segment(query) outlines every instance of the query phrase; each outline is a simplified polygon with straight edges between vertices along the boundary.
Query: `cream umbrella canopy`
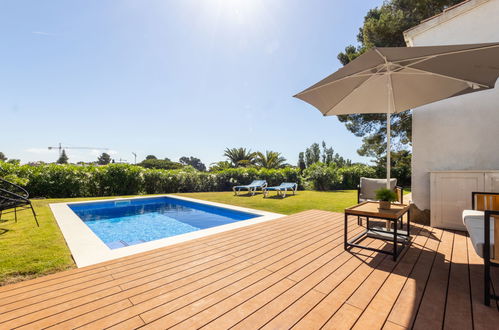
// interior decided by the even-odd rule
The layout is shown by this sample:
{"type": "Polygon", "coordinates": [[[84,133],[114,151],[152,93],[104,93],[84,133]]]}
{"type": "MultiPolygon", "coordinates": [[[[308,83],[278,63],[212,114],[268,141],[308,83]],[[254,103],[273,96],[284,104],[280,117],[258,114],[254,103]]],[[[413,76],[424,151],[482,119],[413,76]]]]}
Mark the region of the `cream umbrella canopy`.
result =
{"type": "Polygon", "coordinates": [[[389,187],[390,171],[391,129],[390,125],[391,115],[433,102],[460,95],[493,88],[499,75],[499,43],[489,43],[485,44],[474,44],[420,47],[397,47],[373,48],[316,84],[294,96],[316,107],[324,116],[352,114],[387,113],[387,187],[389,187]]]}

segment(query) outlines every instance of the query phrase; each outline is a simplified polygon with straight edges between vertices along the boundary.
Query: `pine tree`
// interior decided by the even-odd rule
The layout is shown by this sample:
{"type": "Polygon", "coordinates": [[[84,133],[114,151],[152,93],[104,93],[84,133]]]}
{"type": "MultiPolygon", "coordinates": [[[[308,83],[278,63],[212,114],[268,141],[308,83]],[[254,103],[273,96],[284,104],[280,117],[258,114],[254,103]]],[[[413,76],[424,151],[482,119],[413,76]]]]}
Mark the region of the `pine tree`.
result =
{"type": "Polygon", "coordinates": [[[67,155],[66,154],[65,150],[63,149],[61,154],[58,160],[57,161],[58,164],[66,164],[68,163],[68,159],[69,159],[67,155]]]}
{"type": "Polygon", "coordinates": [[[299,155],[298,164],[297,164],[300,169],[300,170],[304,170],[306,168],[306,164],[305,161],[304,152],[300,152],[299,155]]]}

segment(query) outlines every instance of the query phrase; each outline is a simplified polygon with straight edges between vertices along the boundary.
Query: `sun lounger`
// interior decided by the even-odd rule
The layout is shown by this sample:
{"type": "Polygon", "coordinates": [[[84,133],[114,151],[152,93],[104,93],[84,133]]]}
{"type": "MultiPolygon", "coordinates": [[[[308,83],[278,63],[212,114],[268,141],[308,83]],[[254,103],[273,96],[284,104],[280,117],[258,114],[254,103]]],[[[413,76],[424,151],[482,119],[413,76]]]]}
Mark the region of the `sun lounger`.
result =
{"type": "Polygon", "coordinates": [[[276,191],[278,196],[280,196],[283,198],[285,197],[288,190],[293,192],[293,196],[294,195],[297,189],[297,184],[295,183],[288,182],[284,182],[279,185],[280,186],[267,187],[263,189],[264,194],[264,198],[268,196],[269,191],[276,191]]]}
{"type": "Polygon", "coordinates": [[[462,216],[464,225],[465,225],[469,235],[471,243],[477,255],[484,259],[484,304],[490,307],[490,298],[499,300],[499,295],[493,294],[491,290],[492,283],[491,278],[491,267],[499,267],[499,244],[496,243],[499,236],[499,193],[487,192],[472,192],[472,209],[463,211],[462,216]]]}
{"type": "Polygon", "coordinates": [[[248,191],[252,196],[256,193],[257,189],[261,189],[263,192],[263,189],[267,186],[267,182],[264,180],[255,180],[248,185],[244,185],[234,186],[233,189],[235,195],[238,195],[239,191],[242,190],[248,190],[248,191]]]}

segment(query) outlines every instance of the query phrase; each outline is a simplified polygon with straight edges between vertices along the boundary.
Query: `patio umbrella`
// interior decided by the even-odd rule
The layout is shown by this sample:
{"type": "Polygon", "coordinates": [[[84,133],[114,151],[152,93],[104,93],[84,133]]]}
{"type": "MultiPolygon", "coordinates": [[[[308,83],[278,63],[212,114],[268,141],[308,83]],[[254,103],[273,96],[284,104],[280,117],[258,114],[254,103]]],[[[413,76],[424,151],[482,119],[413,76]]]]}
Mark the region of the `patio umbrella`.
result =
{"type": "Polygon", "coordinates": [[[387,180],[390,179],[390,147],[391,133],[390,120],[391,114],[400,112],[440,100],[460,95],[493,88],[499,75],[499,43],[488,43],[486,44],[476,44],[418,47],[399,47],[373,48],[324,79],[296,95],[296,97],[314,106],[325,116],[364,113],[387,113],[387,180]]]}

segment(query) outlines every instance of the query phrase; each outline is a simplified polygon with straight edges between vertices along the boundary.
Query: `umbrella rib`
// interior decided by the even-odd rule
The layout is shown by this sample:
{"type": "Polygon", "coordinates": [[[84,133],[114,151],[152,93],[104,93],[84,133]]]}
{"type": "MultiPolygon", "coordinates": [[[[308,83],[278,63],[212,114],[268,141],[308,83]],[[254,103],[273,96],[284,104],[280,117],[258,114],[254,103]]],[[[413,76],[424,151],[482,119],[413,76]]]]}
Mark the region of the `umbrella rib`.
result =
{"type": "MultiPolygon", "coordinates": [[[[394,64],[402,68],[406,68],[410,70],[414,70],[419,72],[415,73],[412,74],[423,74],[441,77],[466,83],[469,85],[475,85],[479,86],[483,88],[491,88],[494,86],[490,86],[486,85],[476,82],[453,77],[451,76],[441,74],[411,67],[407,67],[399,64],[394,64]]],[[[393,73],[397,74],[411,74],[410,72],[404,73],[403,73],[399,71],[393,73]]]]}
{"type": "Polygon", "coordinates": [[[311,88],[309,88],[293,96],[296,97],[306,93],[322,88],[326,86],[340,82],[344,80],[353,78],[362,77],[368,77],[373,76],[378,74],[380,70],[384,67],[384,63],[376,72],[372,73],[363,73],[369,71],[373,69],[374,68],[370,68],[360,71],[357,73],[343,77],[327,83],[311,88]]]}
{"type": "Polygon", "coordinates": [[[405,61],[401,61],[393,62],[393,64],[401,67],[408,68],[412,68],[413,65],[419,64],[425,61],[432,59],[436,57],[435,55],[431,55],[424,58],[422,58],[416,61],[406,65],[400,65],[399,62],[403,62],[405,61]]]}
{"type": "Polygon", "coordinates": [[[374,48],[375,52],[385,61],[385,65],[389,63],[388,62],[386,56],[383,55],[378,49],[379,48],[374,48]]]}
{"type": "MultiPolygon", "coordinates": [[[[495,48],[499,47],[499,43],[497,43],[492,45],[486,46],[481,46],[479,47],[462,50],[458,50],[441,53],[435,54],[416,57],[403,59],[397,61],[393,61],[392,63],[397,64],[401,62],[403,62],[413,60],[423,59],[424,60],[431,59],[432,57],[436,57],[454,54],[464,53],[473,51],[490,49],[491,48],[495,48]]],[[[405,48],[409,48],[411,47],[407,47],[405,48]]]]}
{"type": "MultiPolygon", "coordinates": [[[[353,93],[365,84],[374,77],[377,75],[375,74],[373,74],[373,75],[364,81],[359,85],[353,89],[350,93],[347,94],[343,97],[334,105],[327,111],[324,113],[322,114],[325,116],[335,107],[339,105],[339,104],[343,102],[343,100],[353,93]]],[[[377,72],[375,73],[378,73],[384,66],[380,68],[379,68],[377,72]]],[[[378,75],[378,76],[382,76],[386,74],[380,74],[382,75],[378,75]]]]}

